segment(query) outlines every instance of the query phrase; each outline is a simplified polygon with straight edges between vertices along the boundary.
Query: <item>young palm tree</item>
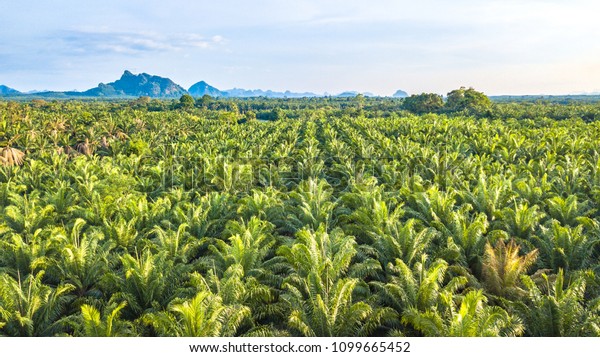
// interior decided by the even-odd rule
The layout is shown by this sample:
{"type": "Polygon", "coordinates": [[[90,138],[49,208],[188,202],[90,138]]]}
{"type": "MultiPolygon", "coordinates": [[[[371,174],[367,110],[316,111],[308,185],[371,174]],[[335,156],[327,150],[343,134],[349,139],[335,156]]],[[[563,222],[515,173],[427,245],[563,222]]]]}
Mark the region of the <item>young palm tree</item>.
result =
{"type": "Polygon", "coordinates": [[[453,246],[457,247],[459,256],[455,261],[468,268],[475,274],[481,273],[482,258],[485,246],[489,239],[486,234],[489,224],[485,213],[480,213],[473,218],[464,210],[462,210],[452,213],[452,220],[448,228],[441,232],[450,239],[453,246]]]}
{"type": "Polygon", "coordinates": [[[552,224],[551,228],[544,228],[540,237],[536,237],[535,244],[540,251],[540,258],[543,262],[543,266],[556,271],[563,269],[568,273],[577,270],[593,268],[595,249],[600,243],[600,238],[596,232],[592,231],[584,231],[584,225],[579,225],[575,227],[563,226],[558,221],[552,220],[552,224]]]}
{"type": "Polygon", "coordinates": [[[96,337],[113,337],[136,336],[134,324],[128,321],[120,319],[121,311],[126,305],[126,301],[119,304],[112,303],[104,308],[102,313],[95,307],[91,305],[85,304],[81,306],[81,313],[76,320],[71,322],[75,329],[75,336],[96,337]]]}
{"type": "Polygon", "coordinates": [[[166,252],[152,253],[149,249],[145,249],[143,253],[135,257],[128,254],[119,257],[122,265],[121,271],[110,273],[107,279],[110,285],[105,288],[116,292],[112,297],[127,301],[126,313],[128,317],[139,316],[144,313],[158,311],[166,307],[173,298],[177,297],[180,290],[185,289],[182,282],[186,277],[190,267],[182,264],[176,264],[169,259],[166,252]]]}
{"type": "Polygon", "coordinates": [[[28,194],[18,194],[14,193],[10,194],[8,198],[11,204],[4,208],[2,216],[4,220],[4,224],[14,233],[22,235],[26,243],[34,233],[39,229],[45,228],[49,223],[53,221],[54,211],[54,207],[50,205],[43,205],[40,199],[40,192],[36,190],[28,194]]]}
{"type": "Polygon", "coordinates": [[[274,227],[271,223],[252,217],[248,223],[232,221],[228,224],[224,236],[229,236],[228,241],[217,240],[209,248],[212,254],[201,262],[206,272],[208,285],[213,292],[218,293],[226,304],[242,304],[250,308],[255,321],[261,321],[267,318],[279,319],[283,317],[281,304],[276,300],[275,289],[280,287],[282,278],[270,270],[271,262],[267,262],[266,258],[272,255],[275,238],[271,235],[274,227]]]}
{"type": "Polygon", "coordinates": [[[148,234],[156,237],[151,241],[156,242],[159,250],[167,253],[167,257],[177,263],[181,263],[185,264],[190,261],[199,242],[191,239],[187,231],[189,228],[188,224],[183,223],[178,226],[176,231],[169,229],[166,230],[156,225],[148,234]]]}
{"type": "Polygon", "coordinates": [[[106,239],[116,246],[117,249],[121,249],[126,252],[133,252],[134,244],[137,242],[139,233],[136,227],[138,220],[144,217],[140,215],[127,221],[123,216],[119,215],[113,220],[109,220],[105,218],[102,225],[102,231],[106,239]]]}
{"type": "Polygon", "coordinates": [[[487,337],[500,336],[520,336],[524,330],[519,318],[511,315],[500,307],[486,305],[487,299],[481,290],[475,290],[467,293],[461,300],[460,304],[456,303],[451,294],[444,294],[441,312],[437,310],[429,310],[422,312],[413,307],[406,311],[403,315],[403,321],[409,324],[426,336],[433,337],[470,337],[483,336],[487,337]]]}
{"type": "Polygon", "coordinates": [[[146,314],[143,319],[145,323],[152,326],[159,335],[164,336],[208,337],[229,336],[234,336],[241,325],[250,315],[250,310],[246,307],[233,305],[233,306],[224,305],[220,297],[208,291],[200,291],[196,296],[189,300],[174,300],[169,306],[169,310],[156,313],[146,314]]]}
{"type": "Polygon", "coordinates": [[[523,295],[524,291],[520,286],[520,276],[525,273],[534,263],[538,255],[538,251],[534,250],[523,256],[519,255],[520,246],[512,240],[507,244],[500,238],[493,248],[489,242],[485,245],[485,253],[483,261],[482,275],[482,279],[488,291],[498,296],[509,297],[514,297],[523,295]]]}
{"type": "Polygon", "coordinates": [[[0,165],[9,167],[14,166],[19,166],[23,165],[25,157],[25,153],[18,149],[11,146],[12,144],[19,137],[18,135],[7,141],[0,150],[0,165]]]}
{"type": "Polygon", "coordinates": [[[327,225],[331,224],[332,212],[336,205],[332,200],[333,191],[326,180],[312,177],[301,182],[298,186],[296,190],[290,193],[291,202],[293,209],[292,214],[287,217],[295,232],[296,230],[307,226],[316,229],[321,225],[327,225]]]}
{"type": "Polygon", "coordinates": [[[247,221],[254,217],[273,222],[283,219],[284,208],[283,202],[279,196],[281,194],[275,189],[270,187],[265,190],[253,189],[251,195],[240,198],[239,203],[238,214],[241,214],[243,218],[247,221]]]}
{"type": "Polygon", "coordinates": [[[55,288],[45,285],[42,281],[45,272],[41,271],[35,275],[27,275],[23,280],[19,272],[16,279],[6,274],[0,274],[0,335],[15,336],[50,336],[58,332],[56,323],[65,312],[67,306],[72,298],[68,294],[74,287],[68,284],[62,284],[55,288]]]}
{"type": "Polygon", "coordinates": [[[303,230],[297,234],[297,244],[281,247],[278,253],[286,259],[293,272],[284,282],[283,287],[285,291],[281,298],[289,304],[291,310],[288,321],[289,327],[298,334],[306,336],[366,336],[395,319],[396,313],[390,308],[374,308],[364,301],[355,302],[353,295],[360,280],[346,277],[352,259],[356,253],[356,244],[353,238],[346,236],[339,230],[335,230],[328,234],[322,225],[317,231],[303,230]]]}
{"type": "Polygon", "coordinates": [[[412,195],[409,200],[406,210],[408,216],[420,220],[424,225],[434,227],[447,227],[450,223],[452,219],[452,213],[455,208],[455,194],[452,190],[445,192],[441,191],[435,186],[424,192],[419,192],[412,195]]]}
{"type": "Polygon", "coordinates": [[[512,207],[507,207],[502,210],[500,214],[502,221],[503,228],[512,236],[525,240],[528,240],[536,230],[539,225],[542,218],[546,216],[537,205],[529,207],[528,203],[520,203],[512,207]]]}
{"type": "Polygon", "coordinates": [[[47,270],[51,271],[55,271],[59,281],[70,283],[75,287],[74,292],[79,298],[88,296],[100,298],[102,293],[99,289],[100,283],[106,273],[109,269],[109,264],[108,259],[111,247],[110,243],[101,243],[103,237],[101,233],[97,232],[82,233],[85,222],[81,219],[77,219],[68,235],[64,231],[56,234],[58,239],[62,240],[63,245],[61,253],[56,259],[56,263],[47,270]]]}
{"type": "Polygon", "coordinates": [[[340,197],[341,204],[336,212],[339,216],[340,221],[346,231],[350,232],[356,236],[359,243],[364,244],[372,244],[375,239],[393,231],[397,223],[401,220],[405,213],[401,204],[399,204],[392,198],[393,196],[385,192],[383,186],[377,184],[377,181],[373,176],[359,184],[354,183],[350,186],[351,192],[345,193],[340,197]]]}
{"type": "Polygon", "coordinates": [[[392,324],[397,317],[396,313],[388,308],[374,308],[365,302],[353,302],[352,294],[356,287],[359,279],[339,279],[326,295],[311,295],[305,300],[300,292],[289,286],[287,288],[289,292],[284,298],[296,306],[289,315],[288,326],[302,336],[368,336],[386,324],[392,324]]]}
{"type": "Polygon", "coordinates": [[[526,334],[530,336],[593,336],[600,337],[600,302],[598,298],[592,301],[586,300],[586,294],[587,280],[594,275],[590,272],[580,274],[569,281],[565,281],[564,271],[560,268],[558,274],[550,276],[545,274],[541,275],[541,280],[538,285],[531,276],[522,276],[523,283],[527,289],[528,299],[524,302],[516,302],[512,304],[515,309],[523,318],[526,328],[526,334]]]}
{"type": "Polygon", "coordinates": [[[231,162],[228,158],[218,157],[207,164],[207,175],[213,178],[209,181],[216,186],[218,190],[230,193],[230,192],[247,191],[253,184],[252,168],[249,164],[241,163],[235,161],[231,162]]]}
{"type": "Polygon", "coordinates": [[[383,235],[374,237],[373,247],[378,251],[378,258],[382,267],[386,267],[394,262],[399,258],[408,265],[412,267],[428,250],[432,240],[439,234],[434,228],[424,228],[419,231],[416,227],[418,223],[417,219],[410,219],[403,224],[399,220],[388,225],[383,235]]]}
{"type": "Polygon", "coordinates": [[[419,262],[415,263],[412,269],[402,259],[397,259],[394,266],[390,263],[387,269],[388,274],[388,282],[372,282],[378,291],[379,298],[382,305],[394,308],[400,316],[411,309],[416,309],[416,311],[425,312],[438,306],[443,303],[443,297],[454,294],[465,286],[467,282],[467,278],[463,276],[448,277],[448,264],[443,260],[439,259],[432,263],[428,264],[426,255],[422,255],[419,262]]]}
{"type": "Polygon", "coordinates": [[[528,205],[535,206],[542,204],[547,197],[549,192],[552,192],[551,185],[547,182],[548,178],[544,173],[541,177],[535,177],[530,173],[525,177],[518,178],[513,181],[513,189],[516,194],[527,201],[528,205]]]}
{"type": "Polygon", "coordinates": [[[4,227],[0,227],[0,272],[6,273],[15,278],[22,272],[26,272],[37,273],[44,269],[51,268],[55,263],[55,258],[58,254],[61,248],[61,243],[55,234],[54,230],[47,229],[43,230],[38,230],[26,240],[23,235],[13,233],[4,227]]]}
{"type": "Polygon", "coordinates": [[[216,241],[212,249],[214,260],[214,264],[221,273],[234,264],[238,264],[242,267],[245,276],[257,276],[262,275],[263,266],[264,262],[268,255],[272,254],[272,249],[276,242],[272,234],[275,225],[255,217],[252,217],[247,223],[243,221],[239,222],[231,221],[227,224],[224,236],[229,236],[227,241],[222,240],[216,241]]]}
{"type": "Polygon", "coordinates": [[[53,180],[51,185],[49,184],[44,187],[45,193],[42,197],[45,204],[53,206],[55,212],[59,215],[66,217],[77,203],[77,199],[76,194],[69,181],[60,178],[53,180]]]}
{"type": "Polygon", "coordinates": [[[579,202],[576,195],[571,195],[564,199],[558,195],[546,201],[548,207],[549,215],[564,225],[575,227],[579,224],[578,218],[583,217],[588,217],[593,211],[589,209],[589,201],[579,202]]]}

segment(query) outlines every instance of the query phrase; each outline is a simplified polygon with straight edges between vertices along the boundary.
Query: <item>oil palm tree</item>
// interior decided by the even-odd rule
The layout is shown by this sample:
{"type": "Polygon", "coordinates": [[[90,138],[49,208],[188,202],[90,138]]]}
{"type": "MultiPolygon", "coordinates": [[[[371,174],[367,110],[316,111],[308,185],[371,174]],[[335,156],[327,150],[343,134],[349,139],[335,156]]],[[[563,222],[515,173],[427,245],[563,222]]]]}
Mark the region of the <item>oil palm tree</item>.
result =
{"type": "Polygon", "coordinates": [[[482,258],[485,246],[488,241],[488,235],[486,235],[489,225],[486,214],[482,212],[473,217],[468,213],[469,205],[465,205],[461,210],[453,212],[451,222],[447,228],[442,229],[442,233],[449,241],[449,247],[452,251],[457,250],[458,256],[452,260],[470,269],[473,273],[478,274],[481,270],[482,258]]]}
{"type": "Polygon", "coordinates": [[[256,276],[261,275],[264,262],[268,255],[273,254],[273,248],[276,242],[272,234],[273,230],[275,226],[269,222],[260,219],[256,217],[252,217],[247,223],[243,221],[231,221],[227,224],[224,236],[228,236],[227,241],[223,240],[216,241],[212,248],[213,256],[213,263],[217,270],[223,272],[230,266],[235,264],[239,264],[243,270],[245,276],[256,276]]]}
{"type": "Polygon", "coordinates": [[[377,251],[378,259],[382,267],[386,267],[399,259],[406,263],[407,265],[412,267],[428,250],[433,239],[438,236],[438,232],[432,228],[417,229],[418,221],[415,219],[409,219],[404,224],[399,221],[395,221],[387,226],[383,234],[374,238],[373,246],[377,251]]]}
{"type": "Polygon", "coordinates": [[[242,304],[250,308],[255,321],[261,321],[266,318],[281,319],[283,315],[283,309],[281,303],[276,300],[276,290],[280,287],[282,278],[274,273],[270,268],[273,262],[267,261],[267,257],[274,255],[273,247],[276,242],[272,234],[274,227],[271,223],[252,217],[248,223],[244,222],[230,221],[227,227],[225,236],[229,235],[228,241],[217,240],[209,248],[212,254],[204,260],[202,264],[207,271],[206,276],[208,285],[213,292],[218,293],[225,304],[242,304]]]}
{"type": "Polygon", "coordinates": [[[390,263],[387,269],[388,277],[386,282],[371,282],[376,288],[382,305],[391,307],[397,311],[400,316],[411,309],[416,311],[425,312],[443,303],[443,297],[454,294],[467,285],[467,278],[463,276],[457,276],[451,277],[448,273],[448,263],[441,259],[429,264],[427,256],[423,254],[412,268],[401,259],[397,259],[394,264],[390,263]]]}
{"type": "Polygon", "coordinates": [[[133,323],[129,321],[120,319],[121,311],[126,306],[126,302],[121,302],[120,304],[112,303],[105,307],[102,312],[94,306],[87,304],[81,305],[81,314],[74,318],[70,319],[70,324],[74,326],[76,336],[95,337],[113,337],[136,336],[135,327],[133,323]]]}
{"type": "Polygon", "coordinates": [[[535,205],[530,207],[526,202],[522,202],[512,207],[507,207],[502,210],[500,214],[502,220],[501,224],[501,228],[505,229],[511,236],[524,240],[528,240],[532,236],[539,226],[541,219],[547,215],[544,212],[540,210],[539,206],[535,205]]]}
{"type": "Polygon", "coordinates": [[[519,255],[520,247],[514,240],[509,241],[507,245],[501,238],[496,243],[494,247],[488,242],[485,247],[485,252],[483,260],[482,277],[483,282],[488,291],[498,296],[513,297],[523,295],[524,291],[520,286],[520,276],[526,273],[536,260],[538,255],[538,251],[534,250],[524,255],[519,255]]]}
{"type": "Polygon", "coordinates": [[[223,304],[222,300],[219,296],[207,291],[199,291],[192,299],[186,300],[174,300],[169,306],[168,311],[147,314],[142,318],[146,324],[151,325],[158,334],[162,336],[210,337],[227,336],[234,336],[242,324],[250,315],[250,311],[247,307],[239,306],[230,306],[223,304]]]}
{"type": "Polygon", "coordinates": [[[600,238],[595,227],[594,221],[586,219],[587,226],[591,226],[592,230],[588,229],[584,230],[584,225],[579,225],[575,227],[568,226],[564,226],[556,220],[552,220],[551,228],[543,228],[540,237],[536,237],[534,243],[538,248],[540,252],[540,258],[543,262],[543,266],[556,271],[563,269],[568,273],[578,270],[593,268],[594,256],[596,247],[600,244],[600,238]]]}
{"type": "Polygon", "coordinates": [[[362,183],[354,183],[350,185],[351,191],[340,196],[340,204],[336,210],[340,222],[346,231],[355,235],[359,243],[364,244],[372,244],[376,238],[390,233],[390,231],[394,230],[393,226],[403,217],[405,212],[402,205],[392,198],[394,196],[385,192],[385,188],[381,185],[377,185],[377,180],[373,177],[364,180],[362,183]]]}
{"type": "Polygon", "coordinates": [[[19,135],[18,135],[0,145],[1,146],[0,153],[0,165],[10,167],[15,166],[19,166],[23,165],[25,157],[25,153],[22,151],[14,147],[12,147],[12,143],[18,139],[19,135]]]}
{"type": "Polygon", "coordinates": [[[549,215],[564,225],[575,227],[579,224],[578,218],[583,217],[588,217],[594,211],[589,209],[589,202],[585,201],[579,203],[577,196],[571,195],[565,199],[560,196],[556,196],[551,198],[546,201],[548,207],[549,215]]]}
{"type": "Polygon", "coordinates": [[[167,258],[172,260],[176,263],[181,263],[185,264],[190,261],[199,243],[197,240],[192,240],[188,232],[189,227],[187,223],[183,223],[178,226],[176,231],[171,229],[164,229],[160,226],[156,226],[147,234],[154,237],[153,241],[157,246],[159,251],[166,252],[167,258]]]}
{"type": "Polygon", "coordinates": [[[440,191],[437,186],[433,186],[425,192],[418,192],[413,194],[410,198],[405,209],[408,216],[420,220],[424,225],[433,227],[448,226],[452,219],[452,213],[455,208],[455,192],[452,190],[446,191],[440,191]]]}
{"type": "Polygon", "coordinates": [[[67,306],[72,298],[69,294],[74,288],[71,284],[62,284],[53,288],[41,282],[45,272],[41,271],[34,275],[28,275],[23,279],[19,273],[16,279],[6,274],[0,274],[0,334],[10,336],[50,336],[58,332],[57,323],[61,316],[66,313],[67,306]]]}
{"type": "Polygon", "coordinates": [[[587,282],[594,274],[590,272],[574,275],[570,280],[565,280],[565,272],[560,268],[557,275],[541,274],[541,278],[538,283],[530,276],[521,276],[527,292],[527,300],[512,303],[513,307],[525,322],[526,334],[530,336],[600,336],[600,300],[597,298],[591,301],[586,299],[587,282]]]}
{"type": "Polygon", "coordinates": [[[500,208],[506,206],[510,200],[514,196],[506,179],[501,176],[494,176],[488,177],[482,173],[477,180],[477,185],[471,190],[466,190],[459,193],[464,201],[471,204],[476,211],[486,214],[488,221],[494,221],[499,215],[500,208]]]}
{"type": "Polygon", "coordinates": [[[270,187],[265,190],[260,190],[256,189],[252,190],[251,194],[240,199],[238,211],[246,221],[256,216],[262,220],[268,220],[274,223],[283,219],[284,209],[283,202],[279,196],[281,194],[275,189],[270,187]]]}
{"type": "Polygon", "coordinates": [[[441,309],[422,312],[413,307],[407,310],[403,315],[403,321],[409,324],[426,336],[433,337],[467,337],[484,336],[488,337],[499,336],[518,336],[522,334],[523,327],[518,317],[512,315],[500,307],[487,305],[487,299],[481,290],[474,290],[469,292],[457,303],[453,298],[452,294],[444,294],[442,298],[444,302],[441,309]]]}
{"type": "Polygon", "coordinates": [[[54,217],[54,207],[50,205],[44,205],[40,198],[40,191],[33,191],[30,193],[21,195],[14,193],[9,194],[8,198],[10,205],[6,206],[2,214],[4,221],[3,225],[10,229],[14,233],[21,234],[23,238],[27,243],[30,238],[38,229],[42,229],[52,222],[54,217]]]}
{"type": "Polygon", "coordinates": [[[310,177],[299,184],[295,191],[289,194],[291,200],[292,214],[286,217],[292,227],[293,232],[303,227],[307,226],[316,229],[321,225],[327,225],[331,224],[332,216],[332,212],[336,205],[332,198],[333,190],[326,180],[310,177]]]}
{"type": "Polygon", "coordinates": [[[388,308],[374,308],[365,301],[355,301],[353,295],[360,283],[359,279],[346,277],[352,260],[356,252],[356,244],[352,237],[345,236],[341,230],[335,230],[328,234],[323,225],[317,231],[303,230],[297,234],[297,242],[291,246],[282,246],[277,253],[285,258],[293,272],[284,282],[282,299],[288,303],[291,310],[288,320],[288,326],[299,335],[310,336],[361,336],[368,335],[384,325],[392,322],[396,316],[395,312],[388,308]]]}
{"type": "Polygon", "coordinates": [[[99,288],[102,279],[109,269],[109,256],[111,248],[111,243],[102,243],[103,236],[99,231],[82,232],[86,222],[81,219],[77,219],[74,224],[69,235],[65,232],[56,232],[56,237],[61,240],[62,244],[61,254],[55,258],[56,262],[49,270],[56,271],[56,279],[61,282],[66,282],[72,285],[74,289],[73,293],[80,297],[84,297],[89,296],[98,298],[102,297],[102,293],[99,288]]]}
{"type": "Polygon", "coordinates": [[[110,273],[107,278],[106,289],[114,291],[113,298],[128,302],[125,311],[128,318],[148,312],[160,311],[168,305],[171,300],[178,296],[179,291],[186,288],[181,283],[187,276],[190,266],[175,263],[169,259],[166,252],[153,253],[147,248],[142,253],[135,256],[125,254],[119,257],[122,267],[120,271],[110,273]]]}

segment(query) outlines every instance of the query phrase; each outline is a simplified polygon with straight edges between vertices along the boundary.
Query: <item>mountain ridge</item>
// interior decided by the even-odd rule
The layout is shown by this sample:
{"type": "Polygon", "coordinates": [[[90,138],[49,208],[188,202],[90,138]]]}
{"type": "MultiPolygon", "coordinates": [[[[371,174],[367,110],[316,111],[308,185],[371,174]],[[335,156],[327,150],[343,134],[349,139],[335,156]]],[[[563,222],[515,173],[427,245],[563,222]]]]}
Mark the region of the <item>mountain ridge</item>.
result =
{"type": "MultiPolygon", "coordinates": [[[[207,95],[212,97],[235,98],[252,98],[256,97],[275,98],[333,97],[351,97],[361,94],[365,96],[375,96],[368,92],[346,91],[336,95],[324,94],[318,94],[311,92],[294,92],[287,90],[283,92],[270,90],[234,88],[225,90],[221,90],[209,84],[203,80],[194,84],[187,90],[166,77],[162,77],[146,73],[134,74],[126,69],[120,78],[113,82],[106,83],[99,83],[96,87],[83,91],[37,91],[32,93],[28,92],[23,93],[0,84],[0,96],[12,96],[54,98],[84,97],[89,98],[119,98],[147,96],[153,98],[178,98],[185,94],[200,97],[207,95]]],[[[399,89],[394,95],[401,93],[407,94],[399,89]]]]}

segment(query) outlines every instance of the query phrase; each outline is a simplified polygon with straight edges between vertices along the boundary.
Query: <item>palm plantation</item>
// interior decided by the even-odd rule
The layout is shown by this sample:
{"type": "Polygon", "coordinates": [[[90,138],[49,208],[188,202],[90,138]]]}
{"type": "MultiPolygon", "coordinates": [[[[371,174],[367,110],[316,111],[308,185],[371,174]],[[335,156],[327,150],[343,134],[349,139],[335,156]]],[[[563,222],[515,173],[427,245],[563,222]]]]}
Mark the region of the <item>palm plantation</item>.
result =
{"type": "Polygon", "coordinates": [[[440,106],[435,114],[416,114],[400,99],[369,98],[271,99],[199,101],[182,109],[176,102],[108,102],[0,103],[0,336],[600,336],[600,125],[597,105],[494,104],[484,113],[440,106]],[[278,121],[263,120],[276,111],[278,121]]]}

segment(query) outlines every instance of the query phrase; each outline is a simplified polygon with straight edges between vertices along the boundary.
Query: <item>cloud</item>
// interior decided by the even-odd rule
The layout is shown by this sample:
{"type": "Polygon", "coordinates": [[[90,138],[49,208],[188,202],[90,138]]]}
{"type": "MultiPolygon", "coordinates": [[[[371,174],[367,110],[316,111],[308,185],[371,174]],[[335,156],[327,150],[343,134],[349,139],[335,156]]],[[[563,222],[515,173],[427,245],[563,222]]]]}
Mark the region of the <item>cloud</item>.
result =
{"type": "Polygon", "coordinates": [[[116,54],[125,55],[139,55],[147,53],[152,53],[182,51],[193,49],[207,49],[225,42],[224,38],[219,35],[208,37],[198,34],[192,33],[162,34],[147,32],[122,32],[100,31],[68,31],[62,33],[59,37],[63,43],[65,52],[80,55],[116,54]]]}

